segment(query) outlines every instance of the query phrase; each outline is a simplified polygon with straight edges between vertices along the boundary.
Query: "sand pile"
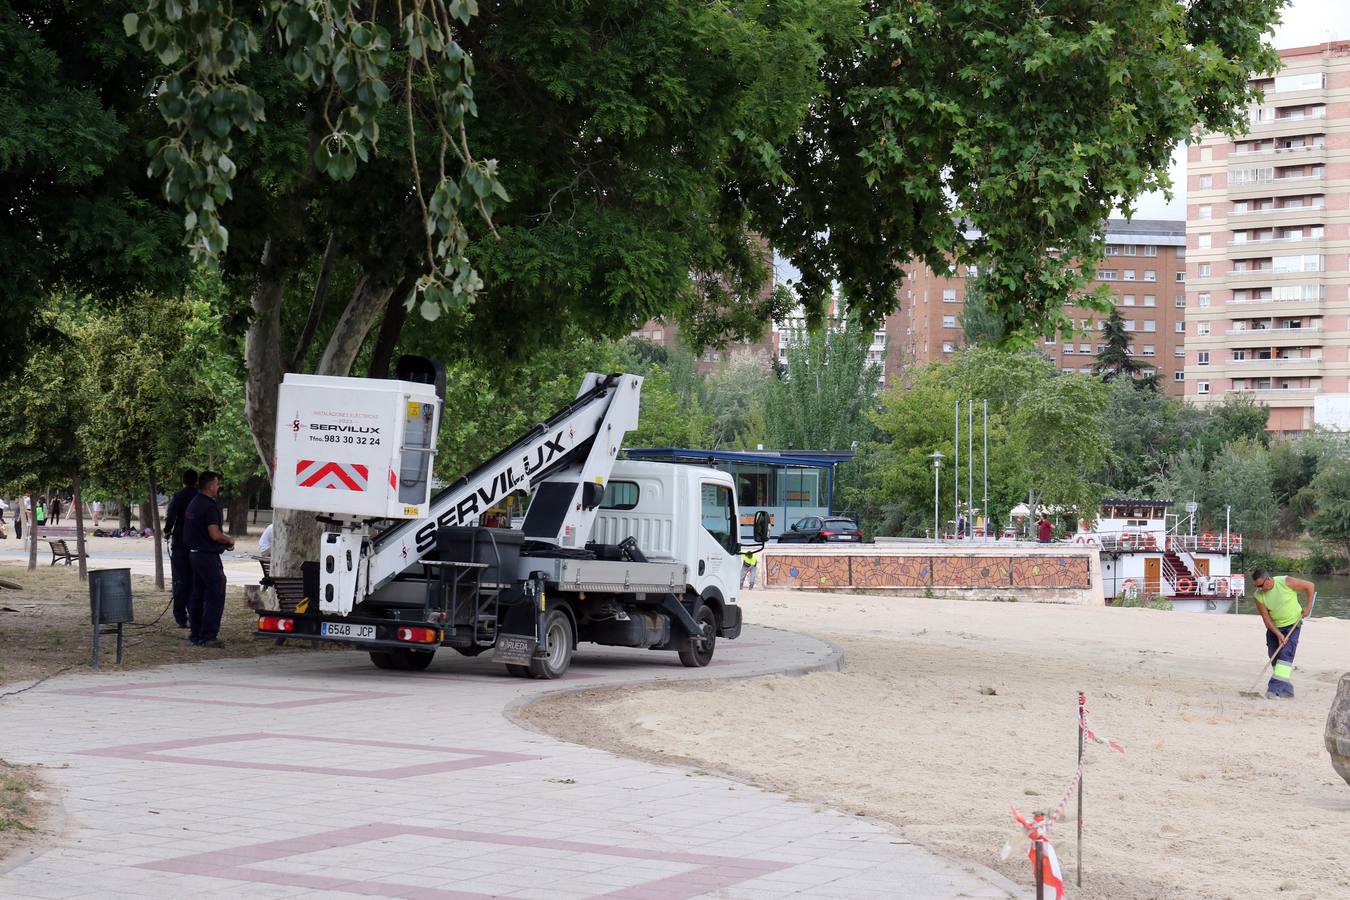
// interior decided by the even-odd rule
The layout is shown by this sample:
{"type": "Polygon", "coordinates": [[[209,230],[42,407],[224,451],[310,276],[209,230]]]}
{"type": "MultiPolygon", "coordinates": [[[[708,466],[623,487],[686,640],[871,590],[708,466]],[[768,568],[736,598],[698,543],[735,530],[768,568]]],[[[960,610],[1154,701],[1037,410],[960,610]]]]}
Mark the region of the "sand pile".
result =
{"type": "MultiPolygon", "coordinates": [[[[1300,696],[1290,703],[1241,698],[1263,660],[1259,619],[1153,611],[768,593],[750,598],[750,621],[817,633],[844,646],[846,671],[740,682],[602,692],[552,702],[529,712],[535,723],[581,742],[651,757],[688,761],[831,806],[892,821],[920,843],[988,865],[1025,884],[1030,868],[1023,858],[999,862],[998,849],[1018,832],[1007,811],[1010,801],[1026,812],[1055,806],[1075,767],[1075,694],[1086,691],[1096,729],[1126,745],[1125,756],[1089,746],[1086,772],[1084,896],[1109,898],[1285,896],[1295,898],[1350,896],[1350,791],[1328,763],[1320,735],[1339,670],[1350,669],[1350,622],[1317,618],[1307,628],[1294,678],[1300,696]]],[[[1073,805],[1053,837],[1069,875],[1074,867],[1073,805]]]]}

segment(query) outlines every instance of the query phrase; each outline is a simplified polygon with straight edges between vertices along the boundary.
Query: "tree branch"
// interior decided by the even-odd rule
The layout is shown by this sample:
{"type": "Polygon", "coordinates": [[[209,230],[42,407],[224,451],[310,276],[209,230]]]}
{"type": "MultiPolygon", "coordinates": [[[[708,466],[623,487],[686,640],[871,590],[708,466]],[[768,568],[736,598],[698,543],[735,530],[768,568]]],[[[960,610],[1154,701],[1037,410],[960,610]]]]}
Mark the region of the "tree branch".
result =
{"type": "Polygon", "coordinates": [[[315,285],[307,318],[288,367],[288,371],[300,371],[307,356],[325,306],[330,278],[338,250],[338,243],[335,235],[331,235],[328,239],[315,285]]]}

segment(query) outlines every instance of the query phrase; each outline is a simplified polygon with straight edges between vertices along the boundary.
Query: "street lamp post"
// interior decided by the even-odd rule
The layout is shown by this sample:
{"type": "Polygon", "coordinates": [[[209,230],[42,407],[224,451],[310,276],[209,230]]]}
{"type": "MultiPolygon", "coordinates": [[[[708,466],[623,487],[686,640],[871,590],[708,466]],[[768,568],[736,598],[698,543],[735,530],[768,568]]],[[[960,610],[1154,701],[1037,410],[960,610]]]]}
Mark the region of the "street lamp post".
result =
{"type": "Polygon", "coordinates": [[[934,478],[934,527],[933,536],[936,541],[939,537],[939,515],[940,471],[943,455],[940,451],[936,451],[929,457],[933,460],[934,478]]]}

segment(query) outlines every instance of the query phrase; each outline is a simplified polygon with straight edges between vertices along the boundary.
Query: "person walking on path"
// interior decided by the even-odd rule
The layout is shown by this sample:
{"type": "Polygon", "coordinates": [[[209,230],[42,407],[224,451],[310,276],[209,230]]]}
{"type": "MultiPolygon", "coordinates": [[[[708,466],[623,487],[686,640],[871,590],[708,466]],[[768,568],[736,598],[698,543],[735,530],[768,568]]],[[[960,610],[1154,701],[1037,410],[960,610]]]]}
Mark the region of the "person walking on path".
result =
{"type": "Polygon", "coordinates": [[[91,514],[94,528],[97,528],[100,522],[103,510],[103,505],[101,501],[96,500],[91,503],[91,514]]]}
{"type": "Polygon", "coordinates": [[[35,518],[36,526],[34,534],[40,536],[40,529],[45,525],[46,519],[46,507],[43,500],[40,496],[36,501],[35,510],[35,518]]]}
{"type": "Polygon", "coordinates": [[[226,581],[221,555],[226,550],[234,548],[234,541],[222,531],[222,517],[216,498],[220,489],[220,474],[212,471],[203,471],[198,480],[198,492],[187,505],[183,517],[184,539],[189,551],[193,585],[188,604],[189,642],[196,646],[219,648],[225,646],[218,636],[224,606],[226,581]]]}
{"type": "Polygon", "coordinates": [[[198,472],[190,468],[182,472],[182,486],[170,499],[166,512],[165,533],[169,540],[172,585],[173,615],[179,628],[188,628],[188,602],[191,594],[193,581],[189,549],[184,540],[184,514],[190,502],[197,493],[198,472]]]}
{"type": "Polygon", "coordinates": [[[742,553],[742,565],[739,585],[743,590],[748,576],[750,590],[754,590],[756,585],[757,571],[758,551],[748,550],[742,553]]]}
{"type": "Polygon", "coordinates": [[[31,533],[31,498],[29,494],[23,493],[18,502],[17,510],[15,514],[16,532],[16,538],[22,539],[25,526],[29,527],[31,533]]]}
{"type": "Polygon", "coordinates": [[[49,523],[53,526],[59,525],[60,517],[62,506],[59,497],[53,497],[50,503],[48,512],[49,516],[49,523]]]}
{"type": "Polygon", "coordinates": [[[1273,668],[1267,691],[1267,698],[1294,698],[1294,691],[1291,679],[1293,661],[1296,653],[1303,619],[1310,615],[1315,592],[1314,583],[1288,576],[1271,576],[1266,570],[1258,568],[1250,574],[1255,588],[1254,598],[1266,629],[1267,658],[1274,658],[1273,668]],[[1305,604],[1299,605],[1298,592],[1305,596],[1305,604]]]}
{"type": "Polygon", "coordinates": [[[1047,517],[1042,514],[1037,522],[1038,536],[1039,543],[1047,543],[1051,542],[1053,535],[1053,525],[1047,517]]]}

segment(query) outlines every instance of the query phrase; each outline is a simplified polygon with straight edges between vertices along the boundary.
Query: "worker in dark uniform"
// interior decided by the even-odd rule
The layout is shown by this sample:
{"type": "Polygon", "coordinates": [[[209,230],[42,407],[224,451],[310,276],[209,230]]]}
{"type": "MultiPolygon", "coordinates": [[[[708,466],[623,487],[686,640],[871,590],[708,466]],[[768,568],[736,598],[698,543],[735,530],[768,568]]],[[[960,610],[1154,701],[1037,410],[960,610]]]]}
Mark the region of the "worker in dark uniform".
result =
{"type": "Polygon", "coordinates": [[[172,581],[173,615],[179,628],[188,628],[188,602],[192,588],[192,574],[189,551],[184,539],[184,514],[188,505],[197,492],[198,473],[190,468],[183,471],[182,486],[171,498],[166,511],[165,532],[170,541],[170,557],[172,581]]]}
{"type": "Polygon", "coordinates": [[[198,493],[188,504],[183,517],[184,539],[189,551],[193,585],[188,604],[189,638],[191,645],[207,647],[223,647],[218,635],[224,606],[226,581],[221,558],[222,553],[234,547],[234,541],[223,532],[220,509],[215,499],[220,489],[220,473],[204,470],[198,480],[198,493]]]}

